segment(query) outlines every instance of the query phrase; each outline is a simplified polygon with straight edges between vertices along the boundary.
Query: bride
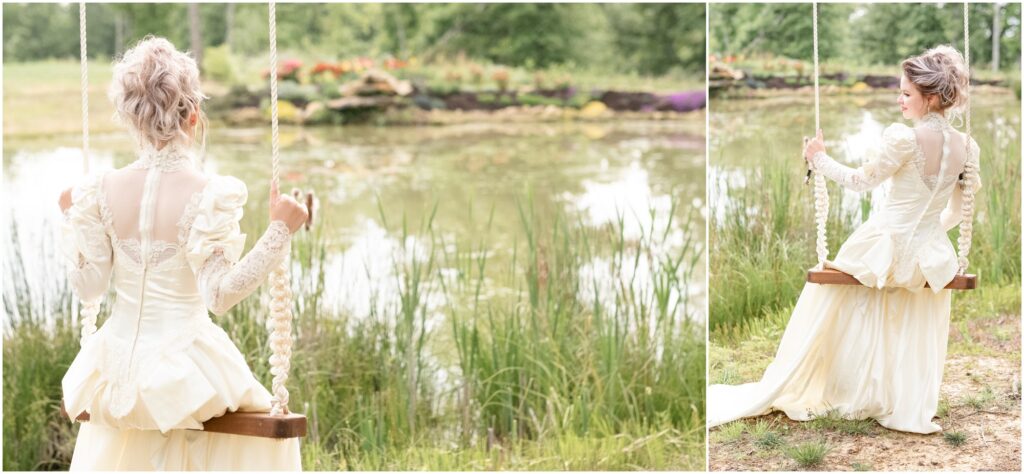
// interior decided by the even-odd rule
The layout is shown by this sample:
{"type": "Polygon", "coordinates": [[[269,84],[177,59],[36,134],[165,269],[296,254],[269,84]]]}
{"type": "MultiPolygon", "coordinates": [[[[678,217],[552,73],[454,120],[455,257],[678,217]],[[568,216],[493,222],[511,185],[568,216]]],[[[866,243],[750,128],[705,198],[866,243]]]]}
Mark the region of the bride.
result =
{"type": "Polygon", "coordinates": [[[203,121],[199,75],[195,61],[162,38],[147,37],[127,52],[115,66],[109,94],[119,119],[127,125],[139,145],[138,159],[126,167],[97,175],[61,195],[60,206],[65,215],[63,247],[70,261],[69,281],[84,304],[98,304],[113,279],[115,298],[107,322],[86,339],[62,381],[65,408],[72,419],[87,411],[91,419],[80,426],[71,464],[71,470],[301,470],[298,439],[279,440],[199,431],[204,421],[230,411],[269,411],[271,396],[250,371],[245,360],[223,330],[212,321],[207,310],[221,316],[258,287],[287,254],[291,236],[307,219],[305,207],[271,189],[270,224],[248,254],[242,257],[245,240],[239,225],[247,195],[246,186],[236,178],[208,175],[195,168],[190,150],[203,121]]]}
{"type": "Polygon", "coordinates": [[[898,103],[905,119],[913,120],[913,128],[898,122],[888,127],[862,167],[854,169],[838,163],[826,153],[822,132],[805,144],[804,157],[813,170],[855,192],[865,192],[890,179],[891,188],[885,205],[856,230],[826,266],[853,275],[863,286],[804,285],[774,359],[758,382],[735,386],[711,385],[707,393],[709,427],[778,410],[795,420],[808,420],[834,410],[848,419],[874,419],[889,429],[928,434],[942,429],[932,420],[937,410],[946,351],[950,311],[950,290],[943,289],[959,271],[958,258],[946,232],[960,223],[963,195],[962,185],[980,189],[980,180],[958,181],[966,166],[978,166],[979,146],[950,125],[950,118],[959,114],[966,100],[969,72],[961,54],[950,46],[940,46],[903,61],[898,103]]]}

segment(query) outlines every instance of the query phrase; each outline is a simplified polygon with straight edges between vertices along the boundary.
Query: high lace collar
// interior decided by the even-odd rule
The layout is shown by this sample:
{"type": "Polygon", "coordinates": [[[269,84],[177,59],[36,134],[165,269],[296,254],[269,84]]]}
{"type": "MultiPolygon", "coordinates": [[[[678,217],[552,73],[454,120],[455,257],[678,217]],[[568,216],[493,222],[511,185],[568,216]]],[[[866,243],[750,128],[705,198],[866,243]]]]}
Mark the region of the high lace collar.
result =
{"type": "Polygon", "coordinates": [[[192,166],[192,157],[187,147],[179,144],[168,144],[159,150],[152,144],[148,142],[144,142],[139,149],[139,156],[137,160],[129,166],[138,169],[156,168],[164,172],[177,171],[184,168],[192,166]]]}
{"type": "Polygon", "coordinates": [[[951,126],[947,118],[941,114],[934,112],[930,112],[915,121],[916,123],[936,131],[941,131],[949,129],[951,126]]]}

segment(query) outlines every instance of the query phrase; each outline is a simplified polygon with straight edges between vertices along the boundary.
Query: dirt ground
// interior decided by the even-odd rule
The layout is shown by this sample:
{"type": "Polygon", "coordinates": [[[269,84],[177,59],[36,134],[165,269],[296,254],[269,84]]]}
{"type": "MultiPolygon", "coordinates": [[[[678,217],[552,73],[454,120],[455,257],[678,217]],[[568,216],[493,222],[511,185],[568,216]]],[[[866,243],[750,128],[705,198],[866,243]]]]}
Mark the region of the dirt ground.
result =
{"type": "Polygon", "coordinates": [[[949,355],[946,362],[937,423],[944,427],[942,432],[929,435],[910,434],[885,429],[873,421],[851,422],[840,420],[832,425],[793,422],[780,413],[743,420],[711,429],[709,441],[709,466],[711,471],[760,471],[783,470],[849,471],[856,470],[895,471],[1021,471],[1020,316],[1010,315],[965,323],[951,327],[949,355]],[[803,467],[788,454],[790,447],[822,440],[829,449],[818,464],[803,467]],[[766,431],[774,432],[779,441],[763,442],[766,431]]]}

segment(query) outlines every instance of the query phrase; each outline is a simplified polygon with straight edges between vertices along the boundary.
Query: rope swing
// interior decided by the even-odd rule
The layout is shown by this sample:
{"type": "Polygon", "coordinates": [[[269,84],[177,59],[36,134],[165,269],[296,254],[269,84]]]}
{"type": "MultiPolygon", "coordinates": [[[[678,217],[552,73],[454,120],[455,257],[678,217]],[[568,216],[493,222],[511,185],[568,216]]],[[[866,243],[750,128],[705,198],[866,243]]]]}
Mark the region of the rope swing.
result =
{"type": "MultiPolygon", "coordinates": [[[[272,299],[270,308],[271,312],[267,324],[271,332],[268,340],[273,353],[269,360],[271,366],[273,398],[271,416],[288,414],[289,393],[285,385],[290,367],[291,348],[293,343],[291,330],[292,314],[291,310],[292,294],[290,288],[290,251],[280,265],[270,275],[271,287],[270,292],[272,299]]],[[[280,165],[279,142],[276,21],[276,7],[274,1],[269,1],[269,19],[271,112],[272,138],[272,162],[271,192],[275,197],[279,191],[280,165]]]]}
{"type": "MultiPolygon", "coordinates": [[[[82,115],[83,143],[82,147],[83,165],[83,174],[87,176],[90,171],[89,138],[88,89],[87,44],[86,25],[86,5],[83,1],[79,3],[80,23],[80,60],[81,82],[82,115]]],[[[101,296],[89,301],[84,300],[80,301],[80,321],[81,325],[80,344],[84,345],[87,339],[97,331],[97,320],[100,309],[101,296]]]]}
{"type": "MultiPolygon", "coordinates": [[[[963,172],[960,176],[960,183],[962,194],[962,219],[959,225],[958,250],[958,273],[944,289],[968,290],[977,288],[977,275],[966,274],[973,230],[974,204],[974,195],[978,178],[978,169],[976,163],[970,160],[971,122],[969,69],[970,65],[969,24],[968,2],[963,4],[964,50],[965,61],[968,71],[968,91],[965,104],[965,126],[967,157],[963,172]]],[[[863,285],[852,275],[833,269],[824,268],[828,257],[827,236],[827,224],[829,200],[824,177],[812,170],[808,164],[807,178],[814,177],[814,203],[816,230],[816,245],[817,265],[807,272],[807,282],[822,284],[851,285],[863,285]]],[[[816,1],[812,5],[812,21],[814,76],[814,97],[815,133],[820,127],[820,95],[819,72],[818,31],[818,5],[816,1]]]]}
{"type": "MultiPolygon", "coordinates": [[[[827,220],[829,209],[829,199],[826,180],[820,173],[813,173],[814,186],[813,190],[815,203],[814,208],[814,214],[816,226],[816,253],[818,263],[816,269],[823,270],[828,256],[827,233],[827,220]]],[[[818,29],[818,15],[817,2],[812,4],[814,75],[814,82],[815,132],[821,128],[820,121],[820,97],[819,74],[818,29]]]]}
{"type": "Polygon", "coordinates": [[[965,103],[965,128],[966,138],[965,143],[967,158],[961,180],[962,202],[961,210],[963,218],[959,225],[958,251],[959,275],[965,275],[969,262],[968,256],[971,249],[973,231],[974,203],[979,171],[976,162],[970,160],[970,142],[972,130],[971,126],[970,89],[969,73],[970,67],[969,22],[968,7],[969,3],[965,2],[963,8],[963,18],[965,50],[964,54],[968,72],[968,92],[965,103]]]}

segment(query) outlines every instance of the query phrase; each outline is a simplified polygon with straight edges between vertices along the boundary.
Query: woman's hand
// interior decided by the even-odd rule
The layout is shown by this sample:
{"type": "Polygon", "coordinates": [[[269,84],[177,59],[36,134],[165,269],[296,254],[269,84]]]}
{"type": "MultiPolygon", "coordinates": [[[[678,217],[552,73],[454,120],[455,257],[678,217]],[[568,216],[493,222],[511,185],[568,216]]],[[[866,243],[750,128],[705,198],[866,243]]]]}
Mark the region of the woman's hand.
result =
{"type": "Polygon", "coordinates": [[[309,215],[305,205],[298,203],[293,197],[286,195],[281,196],[276,185],[272,185],[270,196],[270,220],[279,220],[285,223],[293,235],[307,220],[309,215]]]}
{"type": "Polygon", "coordinates": [[[70,187],[63,191],[60,195],[58,203],[62,213],[66,212],[70,208],[72,204],[72,188],[70,187]]]}
{"type": "Polygon", "coordinates": [[[826,151],[824,144],[823,131],[819,129],[815,138],[811,139],[805,138],[805,142],[803,154],[806,162],[811,162],[813,156],[817,153],[826,151]]]}

